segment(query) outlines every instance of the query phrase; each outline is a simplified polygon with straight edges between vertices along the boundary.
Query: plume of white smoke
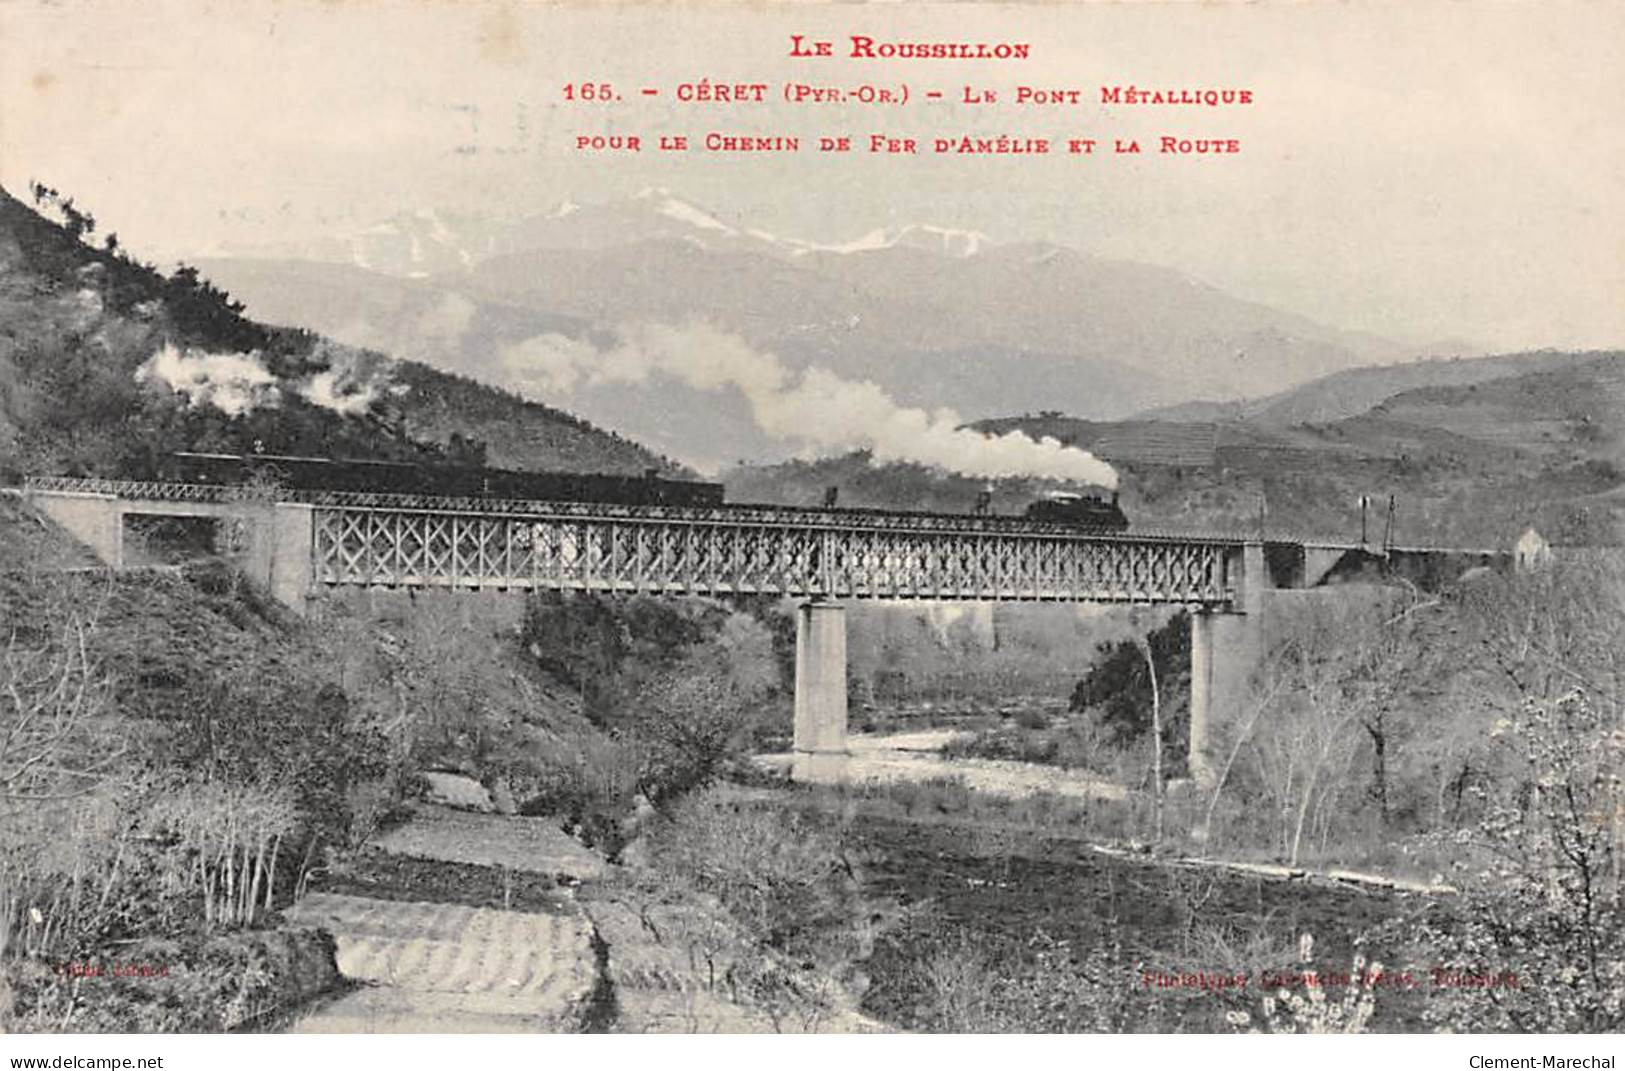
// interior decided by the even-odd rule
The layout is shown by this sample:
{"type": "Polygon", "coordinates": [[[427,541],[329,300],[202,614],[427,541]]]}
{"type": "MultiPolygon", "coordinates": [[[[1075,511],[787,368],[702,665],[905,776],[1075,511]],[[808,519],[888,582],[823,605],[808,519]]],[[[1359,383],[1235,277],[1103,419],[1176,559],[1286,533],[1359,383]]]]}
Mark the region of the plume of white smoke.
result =
{"type": "Polygon", "coordinates": [[[347,380],[341,372],[331,369],[316,374],[297,386],[298,392],[311,403],[344,415],[358,415],[366,412],[377,398],[376,389],[370,384],[357,385],[347,380]]]}
{"type": "Polygon", "coordinates": [[[344,415],[358,415],[366,413],[385,391],[394,394],[388,361],[373,354],[323,342],[312,356],[327,364],[327,368],[293,385],[293,389],[310,403],[344,415]]]}
{"type": "Polygon", "coordinates": [[[136,370],[135,377],[139,383],[156,382],[187,396],[190,407],[210,406],[233,416],[240,415],[265,405],[276,406],[280,399],[280,392],[274,376],[264,367],[257,354],[210,353],[190,350],[183,351],[167,342],[136,370]]]}
{"type": "Polygon", "coordinates": [[[900,406],[875,382],[849,380],[815,366],[796,376],[773,355],[758,351],[737,336],[703,324],[673,325],[645,324],[622,329],[620,344],[605,348],[557,334],[540,335],[500,351],[506,370],[514,381],[566,394],[583,385],[642,384],[657,372],[701,391],[739,390],[748,401],[756,424],[768,435],[817,449],[869,449],[878,461],[911,461],[983,478],[1026,476],[1117,487],[1118,476],[1111,466],[1083,449],[1067,446],[1050,437],[1035,439],[1020,430],[993,437],[962,426],[963,420],[952,409],[925,410],[900,406]]]}
{"type": "Polygon", "coordinates": [[[259,352],[217,353],[179,348],[167,342],[134,372],[137,382],[160,384],[187,397],[190,407],[209,406],[236,417],[263,407],[278,407],[286,390],[318,406],[343,415],[357,415],[369,410],[389,381],[352,350],[336,349],[319,354],[329,362],[329,368],[298,381],[280,381],[265,365],[259,352]]]}

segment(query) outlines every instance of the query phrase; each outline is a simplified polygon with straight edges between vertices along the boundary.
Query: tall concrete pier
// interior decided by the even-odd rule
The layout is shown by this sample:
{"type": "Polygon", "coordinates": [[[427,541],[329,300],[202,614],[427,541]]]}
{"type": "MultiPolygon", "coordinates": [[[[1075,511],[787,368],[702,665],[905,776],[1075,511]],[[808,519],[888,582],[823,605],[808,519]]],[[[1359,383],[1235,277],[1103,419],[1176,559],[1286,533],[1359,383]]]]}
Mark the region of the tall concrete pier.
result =
{"type": "Polygon", "coordinates": [[[846,672],[846,625],[844,608],[833,601],[816,600],[800,605],[797,615],[796,669],[794,707],[793,778],[799,781],[825,781],[839,778],[847,751],[848,702],[846,672]]]}
{"type": "Polygon", "coordinates": [[[1263,624],[1264,594],[1268,579],[1262,543],[1247,543],[1236,550],[1232,574],[1240,576],[1233,612],[1196,611],[1191,614],[1191,681],[1189,703],[1189,768],[1192,779],[1202,787],[1211,787],[1217,779],[1213,729],[1218,725],[1234,727],[1244,720],[1248,703],[1253,700],[1253,677],[1263,657],[1265,641],[1263,624]]]}

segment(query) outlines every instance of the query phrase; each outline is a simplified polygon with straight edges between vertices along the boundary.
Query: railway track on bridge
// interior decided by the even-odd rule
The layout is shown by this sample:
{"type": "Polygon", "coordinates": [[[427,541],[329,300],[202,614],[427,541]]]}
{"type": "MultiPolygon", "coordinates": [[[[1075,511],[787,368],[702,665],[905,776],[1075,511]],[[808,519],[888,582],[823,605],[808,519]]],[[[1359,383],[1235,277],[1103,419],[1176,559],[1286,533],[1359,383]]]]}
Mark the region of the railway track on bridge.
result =
{"type": "MultiPolygon", "coordinates": [[[[461,497],[385,492],[326,491],[278,489],[276,500],[325,507],[456,513],[727,523],[809,528],[1016,533],[1091,538],[1128,538],[1149,542],[1208,542],[1237,546],[1257,536],[1239,532],[1138,529],[1128,533],[1081,532],[1075,525],[1034,521],[1018,515],[985,515],[744,503],[709,506],[631,505],[607,502],[461,497]]],[[[244,501],[242,489],[234,486],[50,476],[28,478],[29,490],[106,495],[148,501],[219,503],[244,501]]]]}

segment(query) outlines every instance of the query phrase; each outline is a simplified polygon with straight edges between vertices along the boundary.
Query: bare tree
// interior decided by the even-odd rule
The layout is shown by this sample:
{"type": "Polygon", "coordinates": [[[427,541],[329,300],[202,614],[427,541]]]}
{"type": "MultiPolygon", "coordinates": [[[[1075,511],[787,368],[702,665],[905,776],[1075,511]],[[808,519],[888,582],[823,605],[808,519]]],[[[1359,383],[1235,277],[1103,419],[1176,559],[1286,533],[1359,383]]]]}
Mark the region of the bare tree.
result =
{"type": "Polygon", "coordinates": [[[117,807],[101,797],[127,748],[115,727],[108,681],[92,650],[97,599],[88,597],[85,586],[42,575],[32,585],[46,595],[27,615],[15,606],[0,663],[0,954],[12,949],[42,953],[69,932],[86,903],[105,899],[117,877],[127,825],[117,807]]]}
{"type": "Polygon", "coordinates": [[[1397,741],[1404,736],[1418,705],[1416,691],[1428,677],[1424,665],[1438,654],[1437,645],[1421,631],[1429,613],[1441,605],[1439,597],[1425,597],[1413,586],[1407,584],[1403,589],[1389,591],[1391,596],[1351,617],[1345,631],[1346,697],[1355,709],[1357,721],[1371,749],[1371,779],[1367,792],[1377,806],[1381,824],[1386,827],[1391,823],[1391,758],[1397,741]]]}
{"type": "Polygon", "coordinates": [[[1163,733],[1160,690],[1153,654],[1148,642],[1140,640],[1137,644],[1146,664],[1151,692],[1152,708],[1152,774],[1154,829],[1154,843],[1161,844],[1164,832],[1164,784],[1162,772],[1163,733]]]}
{"type": "Polygon", "coordinates": [[[89,637],[92,625],[77,612],[70,612],[51,634],[31,643],[15,627],[8,636],[0,672],[0,801],[11,806],[69,798],[90,792],[123,755],[123,746],[102,736],[109,707],[107,681],[90,652],[89,637]]]}
{"type": "Polygon", "coordinates": [[[1488,686],[1501,695],[1552,701],[1575,688],[1583,689],[1602,716],[1617,726],[1625,726],[1625,558],[1616,552],[1598,550],[1557,557],[1542,568],[1480,583],[1470,590],[1464,602],[1480,647],[1499,679],[1488,686]]]}
{"type": "Polygon", "coordinates": [[[1345,640],[1349,628],[1347,607],[1313,604],[1294,630],[1294,634],[1268,658],[1266,694],[1272,699],[1264,715],[1270,730],[1252,740],[1252,756],[1277,817],[1277,847],[1282,857],[1293,866],[1301,859],[1306,835],[1319,828],[1325,840],[1333,806],[1343,789],[1346,774],[1354,756],[1357,706],[1349,701],[1345,686],[1350,671],[1345,640]]]}

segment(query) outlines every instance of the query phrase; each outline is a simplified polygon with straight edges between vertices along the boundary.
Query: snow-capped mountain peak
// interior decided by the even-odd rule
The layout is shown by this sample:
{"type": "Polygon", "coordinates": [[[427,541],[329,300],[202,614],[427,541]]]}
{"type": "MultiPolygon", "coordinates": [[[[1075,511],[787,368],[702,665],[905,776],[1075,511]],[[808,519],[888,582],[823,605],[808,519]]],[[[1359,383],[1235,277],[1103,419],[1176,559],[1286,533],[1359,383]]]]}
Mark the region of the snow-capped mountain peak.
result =
{"type": "Polygon", "coordinates": [[[923,224],[878,228],[847,240],[791,238],[762,229],[745,229],[663,187],[650,186],[625,199],[581,202],[569,197],[525,219],[489,218],[430,208],[411,208],[373,225],[352,231],[345,239],[350,264],[382,273],[410,277],[467,271],[487,258],[537,249],[595,249],[652,240],[674,240],[713,250],[749,251],[799,259],[810,254],[853,255],[900,248],[957,258],[973,257],[997,244],[980,231],[923,224]]]}
{"type": "Polygon", "coordinates": [[[982,232],[973,230],[949,228],[926,224],[918,224],[902,228],[892,245],[912,245],[936,250],[952,256],[967,257],[975,255],[991,240],[982,232]]]}
{"type": "Polygon", "coordinates": [[[475,259],[475,251],[469,248],[461,231],[464,227],[455,220],[449,220],[434,208],[421,206],[403,211],[388,219],[364,228],[353,234],[349,240],[351,262],[361,268],[420,278],[434,272],[471,266],[475,259]]]}
{"type": "Polygon", "coordinates": [[[661,215],[703,230],[711,230],[730,235],[738,234],[737,230],[719,220],[708,212],[673,195],[670,191],[660,187],[650,187],[637,192],[633,200],[652,204],[655,211],[661,215]]]}
{"type": "Polygon", "coordinates": [[[956,229],[924,224],[915,224],[899,227],[875,229],[849,241],[828,243],[782,238],[757,229],[748,232],[751,236],[786,248],[794,255],[805,255],[810,253],[855,254],[901,247],[922,249],[955,257],[971,257],[992,243],[988,236],[979,231],[956,229]]]}

